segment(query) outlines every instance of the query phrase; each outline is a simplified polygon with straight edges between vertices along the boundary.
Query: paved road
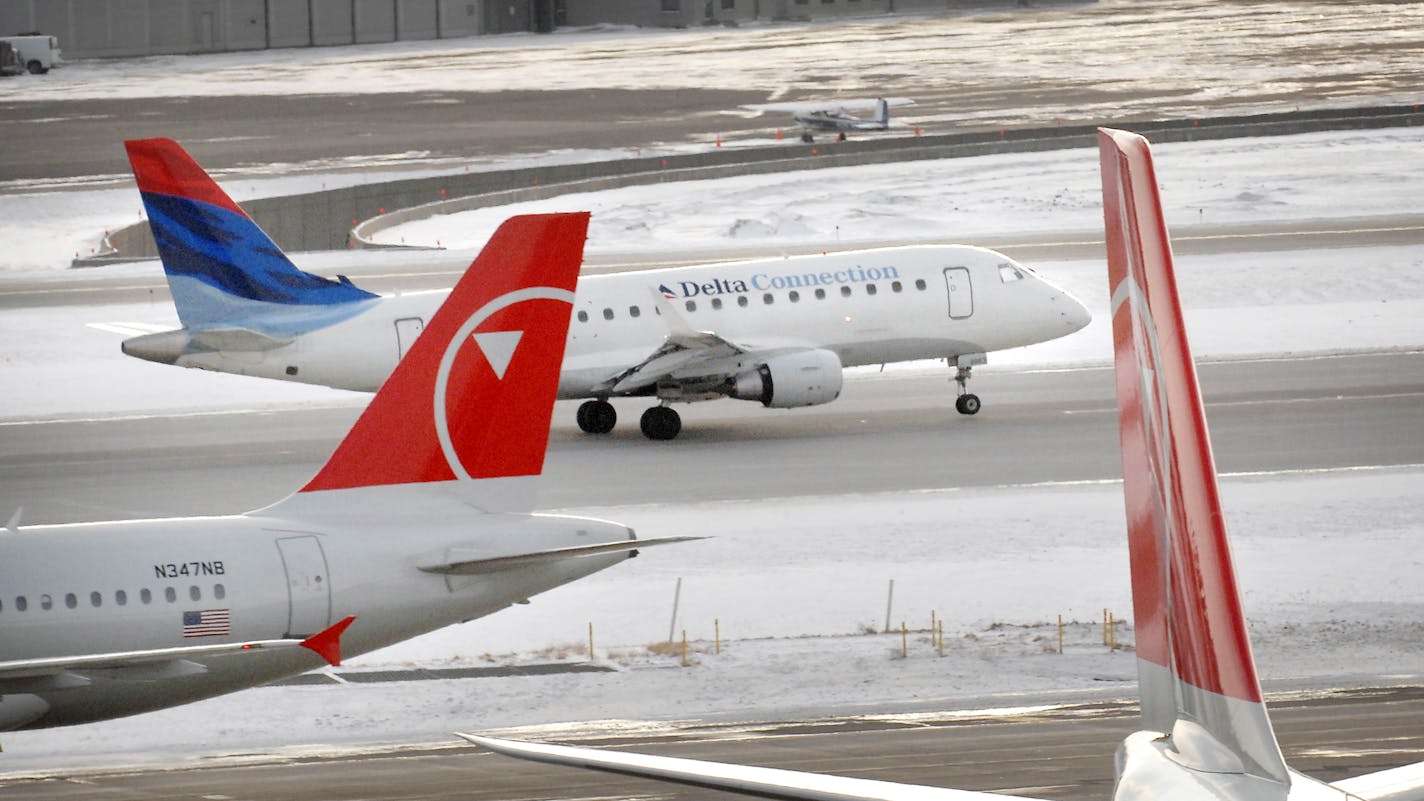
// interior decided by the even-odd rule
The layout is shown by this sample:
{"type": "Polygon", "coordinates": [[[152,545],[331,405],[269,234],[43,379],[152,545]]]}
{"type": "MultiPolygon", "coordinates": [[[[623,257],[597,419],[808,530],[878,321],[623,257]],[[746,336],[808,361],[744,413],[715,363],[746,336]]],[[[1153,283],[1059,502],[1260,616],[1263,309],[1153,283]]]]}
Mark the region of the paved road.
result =
{"type": "MultiPolygon", "coordinates": [[[[800,410],[767,410],[753,403],[724,400],[685,407],[683,435],[671,443],[649,443],[636,429],[643,400],[616,400],[622,422],[611,436],[585,436],[573,425],[574,402],[558,403],[541,497],[545,508],[774,497],[810,494],[1116,478],[1120,473],[1111,371],[1107,367],[1045,372],[986,372],[973,379],[986,409],[973,419],[954,413],[949,372],[872,374],[850,381],[842,397],[832,404],[800,410]]],[[[251,413],[229,412],[0,426],[0,510],[24,505],[26,522],[34,523],[245,511],[278,499],[310,477],[360,411],[357,403],[333,408],[251,413]]],[[[1424,352],[1204,364],[1200,370],[1218,465],[1224,472],[1424,463],[1424,352]]]]}
{"type": "MultiPolygon", "coordinates": [[[[1128,704],[1106,703],[1006,718],[882,720],[842,719],[732,727],[700,726],[671,737],[622,739],[608,744],[645,752],[975,790],[989,790],[1071,801],[1110,798],[1113,750],[1122,737],[1137,727],[1136,709],[1128,704]]],[[[36,781],[0,782],[0,799],[92,801],[174,801],[196,799],[287,801],[330,801],[334,799],[449,799],[501,801],[548,799],[677,799],[685,801],[724,801],[735,796],[588,771],[537,765],[453,745],[449,748],[342,758],[231,765],[196,770],[101,773],[36,781]]],[[[1424,689],[1402,688],[1339,693],[1319,698],[1272,701],[1272,715],[1288,761],[1298,769],[1325,781],[1424,759],[1424,689]]]]}

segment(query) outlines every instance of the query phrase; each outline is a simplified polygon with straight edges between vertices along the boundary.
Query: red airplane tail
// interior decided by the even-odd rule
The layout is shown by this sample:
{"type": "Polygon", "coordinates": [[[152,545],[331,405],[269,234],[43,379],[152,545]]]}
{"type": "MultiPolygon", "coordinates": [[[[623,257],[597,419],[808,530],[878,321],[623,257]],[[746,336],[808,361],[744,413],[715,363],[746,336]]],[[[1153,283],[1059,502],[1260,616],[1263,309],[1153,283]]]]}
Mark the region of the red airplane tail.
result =
{"type": "Polygon", "coordinates": [[[1220,754],[1224,751],[1239,760],[1242,772],[1285,784],[1289,777],[1263,704],[1227,540],[1207,426],[1176,289],[1172,258],[1148,142],[1136,134],[1101,128],[1099,138],[1126,507],[1130,549],[1137,653],[1144,725],[1149,729],[1171,734],[1180,753],[1220,754]]]}
{"type": "Polygon", "coordinates": [[[532,493],[526,499],[472,488],[483,479],[517,479],[539,475],[542,469],[589,214],[573,213],[515,217],[501,225],[325,465],[310,482],[286,502],[313,504],[333,495],[334,511],[348,507],[352,496],[334,491],[418,485],[452,491],[460,500],[490,510],[513,510],[532,505],[532,493]]]}

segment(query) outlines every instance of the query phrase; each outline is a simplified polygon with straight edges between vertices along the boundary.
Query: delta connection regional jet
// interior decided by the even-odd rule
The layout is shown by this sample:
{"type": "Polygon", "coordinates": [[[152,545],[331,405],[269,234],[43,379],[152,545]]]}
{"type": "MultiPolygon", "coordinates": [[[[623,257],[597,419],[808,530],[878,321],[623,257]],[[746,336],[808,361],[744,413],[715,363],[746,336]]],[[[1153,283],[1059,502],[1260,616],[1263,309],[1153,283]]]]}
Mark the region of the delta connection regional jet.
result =
{"type": "MultiPolygon", "coordinates": [[[[1143,729],[1128,736],[1116,751],[1114,801],[1424,801],[1424,761],[1325,783],[1295,771],[1285,763],[1262,696],[1225,530],[1205,417],[1179,306],[1171,254],[1147,141],[1133,133],[1103,129],[1099,134],[1124,483],[1143,729]]],[[[1002,801],[1027,797],[633,753],[595,748],[536,744],[468,735],[460,736],[494,751],[530,760],[650,778],[783,801],[1002,801]]],[[[1004,764],[1005,776],[1013,776],[1013,762],[1004,764]]]]}
{"type": "MultiPolygon", "coordinates": [[[[641,416],[641,431],[651,439],[673,439],[682,428],[672,404],[730,397],[782,409],[827,403],[839,397],[845,367],[944,358],[956,368],[959,413],[978,413],[981,399],[966,390],[972,367],[986,362],[988,352],[1047,341],[1081,329],[1091,320],[1087,309],[1070,294],[998,252],[968,246],[924,246],[868,250],[584,277],[579,281],[558,398],[589,398],[578,410],[577,423],[587,433],[608,433],[617,421],[612,396],[645,396],[658,401],[641,416]]],[[[352,285],[301,272],[176,143],[160,138],[125,143],[183,328],[130,338],[122,346],[126,354],[161,363],[366,391],[377,389],[445,296],[443,292],[380,296],[352,285]]]]}
{"type": "Polygon", "coordinates": [[[0,731],[84,723],[172,706],[265,683],[495,611],[622,561],[656,540],[637,541],[629,528],[602,520],[532,514],[533,483],[540,475],[588,218],[586,213],[514,218],[501,226],[322,469],[305,487],[279,503],[243,515],[21,527],[18,513],[0,533],[0,731]]]}

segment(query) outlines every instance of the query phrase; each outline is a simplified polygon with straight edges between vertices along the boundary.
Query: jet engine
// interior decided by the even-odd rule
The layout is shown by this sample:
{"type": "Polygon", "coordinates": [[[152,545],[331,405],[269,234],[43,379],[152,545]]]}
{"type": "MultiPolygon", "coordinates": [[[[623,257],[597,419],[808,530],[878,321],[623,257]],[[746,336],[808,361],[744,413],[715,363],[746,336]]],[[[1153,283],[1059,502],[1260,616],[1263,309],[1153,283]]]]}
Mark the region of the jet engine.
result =
{"type": "Polygon", "coordinates": [[[843,383],[842,365],[837,355],[830,350],[814,349],[775,356],[753,369],[735,376],[728,395],[733,398],[759,401],[766,407],[785,408],[823,404],[835,400],[841,391],[843,383]]]}

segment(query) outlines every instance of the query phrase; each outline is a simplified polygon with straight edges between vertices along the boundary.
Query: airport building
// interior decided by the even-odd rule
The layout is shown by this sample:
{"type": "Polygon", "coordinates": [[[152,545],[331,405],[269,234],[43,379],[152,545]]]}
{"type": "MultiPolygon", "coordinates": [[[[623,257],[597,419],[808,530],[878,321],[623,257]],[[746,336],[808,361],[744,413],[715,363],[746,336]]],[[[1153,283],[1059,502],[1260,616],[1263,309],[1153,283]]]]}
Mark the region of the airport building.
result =
{"type": "Polygon", "coordinates": [[[214,52],[434,39],[517,32],[549,32],[558,27],[619,24],[649,27],[686,27],[702,25],[733,25],[754,21],[800,20],[1016,4],[1011,0],[996,2],[957,0],[0,0],[0,35],[39,33],[58,37],[65,58],[83,58],[214,52]]]}

